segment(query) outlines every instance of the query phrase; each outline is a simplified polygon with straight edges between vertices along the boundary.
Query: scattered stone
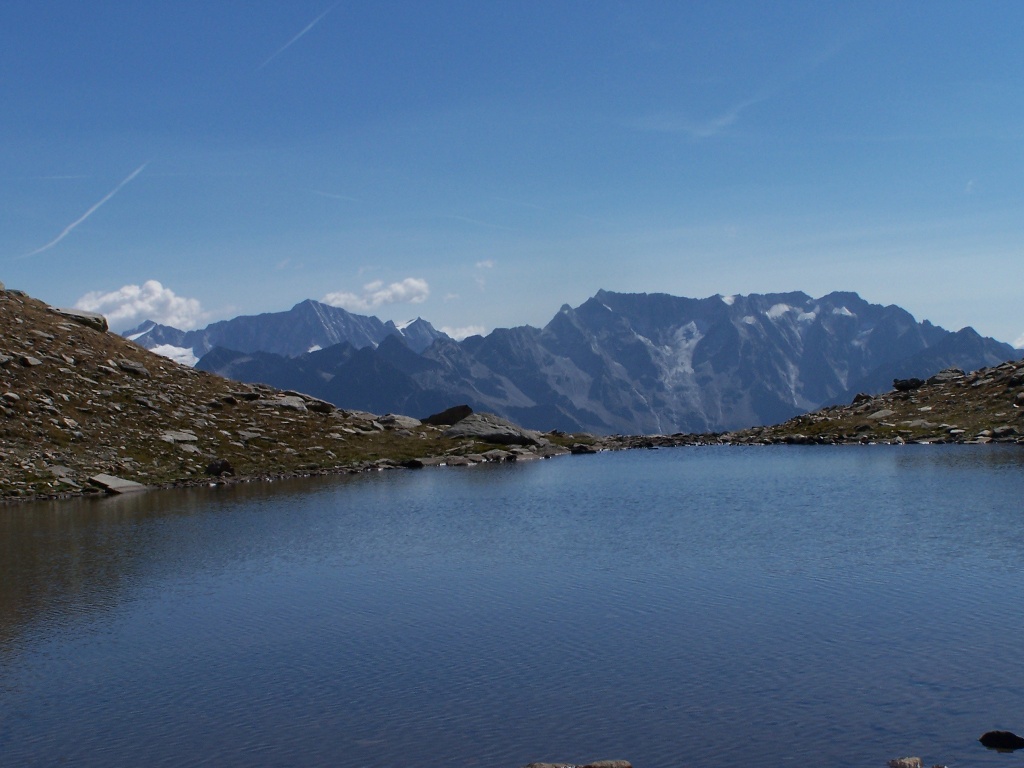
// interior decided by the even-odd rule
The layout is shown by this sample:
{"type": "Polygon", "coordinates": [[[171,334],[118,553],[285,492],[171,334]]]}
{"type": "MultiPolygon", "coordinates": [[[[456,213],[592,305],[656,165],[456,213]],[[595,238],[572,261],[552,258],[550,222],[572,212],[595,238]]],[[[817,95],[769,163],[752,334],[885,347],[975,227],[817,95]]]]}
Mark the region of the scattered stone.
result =
{"type": "Polygon", "coordinates": [[[19,361],[23,366],[28,367],[33,367],[42,365],[42,361],[37,358],[31,356],[25,355],[19,356],[19,361]]]}

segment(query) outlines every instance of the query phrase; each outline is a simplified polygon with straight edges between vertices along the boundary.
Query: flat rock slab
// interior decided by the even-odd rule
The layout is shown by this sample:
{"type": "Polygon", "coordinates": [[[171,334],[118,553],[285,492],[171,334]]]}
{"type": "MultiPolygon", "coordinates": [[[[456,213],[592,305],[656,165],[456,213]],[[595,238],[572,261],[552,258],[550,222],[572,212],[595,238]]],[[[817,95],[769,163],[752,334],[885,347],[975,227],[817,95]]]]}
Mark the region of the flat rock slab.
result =
{"type": "Polygon", "coordinates": [[[166,442],[173,443],[184,443],[197,442],[198,438],[196,435],[189,432],[169,430],[161,434],[160,439],[166,442]]]}
{"type": "Polygon", "coordinates": [[[89,478],[90,483],[101,488],[111,494],[121,494],[147,490],[147,486],[139,483],[114,476],[106,474],[98,474],[89,478]]]}

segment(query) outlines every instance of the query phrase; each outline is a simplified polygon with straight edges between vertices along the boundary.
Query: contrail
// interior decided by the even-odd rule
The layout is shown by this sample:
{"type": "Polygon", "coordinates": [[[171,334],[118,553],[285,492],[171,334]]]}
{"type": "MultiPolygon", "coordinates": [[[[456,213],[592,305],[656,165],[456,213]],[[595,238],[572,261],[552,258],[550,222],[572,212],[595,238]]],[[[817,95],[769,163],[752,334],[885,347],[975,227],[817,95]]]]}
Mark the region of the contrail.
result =
{"type": "Polygon", "coordinates": [[[39,254],[55,246],[60,242],[78,226],[91,216],[98,209],[107,202],[125,186],[141,173],[148,164],[148,161],[139,167],[123,180],[110,192],[90,208],[80,217],[65,228],[58,236],[48,243],[41,247],[21,257],[22,258],[28,258],[39,254]]]}
{"type": "Polygon", "coordinates": [[[314,27],[336,7],[337,3],[335,3],[317,17],[260,65],[256,71],[263,69],[274,59],[290,47],[314,27]]]}

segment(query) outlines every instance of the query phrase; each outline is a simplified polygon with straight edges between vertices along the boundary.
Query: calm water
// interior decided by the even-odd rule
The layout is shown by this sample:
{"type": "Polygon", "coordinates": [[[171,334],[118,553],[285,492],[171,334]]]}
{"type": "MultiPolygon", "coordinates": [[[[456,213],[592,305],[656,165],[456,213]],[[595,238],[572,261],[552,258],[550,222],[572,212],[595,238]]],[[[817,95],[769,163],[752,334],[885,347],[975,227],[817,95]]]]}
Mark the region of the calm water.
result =
{"type": "Polygon", "coordinates": [[[1021,757],[986,752],[975,740],[989,728],[1024,730],[1024,451],[989,447],[702,448],[606,454],[511,466],[427,470],[0,509],[0,764],[51,766],[520,766],[533,760],[627,758],[639,768],[686,766],[883,766],[889,758],[911,754],[953,766],[1020,766],[1021,757]]]}

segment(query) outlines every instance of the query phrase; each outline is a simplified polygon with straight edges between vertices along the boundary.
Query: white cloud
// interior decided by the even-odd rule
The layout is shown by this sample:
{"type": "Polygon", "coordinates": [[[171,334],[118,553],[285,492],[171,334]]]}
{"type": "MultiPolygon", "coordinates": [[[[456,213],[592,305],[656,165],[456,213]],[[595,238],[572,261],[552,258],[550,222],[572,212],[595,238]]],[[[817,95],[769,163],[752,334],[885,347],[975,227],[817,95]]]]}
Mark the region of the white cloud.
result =
{"type": "Polygon", "coordinates": [[[477,269],[489,269],[494,268],[495,262],[491,259],[487,259],[479,261],[475,265],[477,269]]]}
{"type": "Polygon", "coordinates": [[[151,320],[185,330],[198,327],[207,317],[198,300],[179,296],[156,280],[150,280],[140,285],[126,285],[115,291],[105,293],[96,291],[85,294],[74,304],[75,308],[100,313],[106,316],[111,327],[116,330],[131,327],[145,320],[151,320]]]}
{"type": "Polygon", "coordinates": [[[424,302],[429,297],[429,285],[424,279],[410,277],[399,282],[395,282],[385,286],[383,281],[374,281],[364,286],[360,294],[342,291],[329,293],[322,298],[323,303],[343,308],[350,311],[370,311],[382,305],[408,303],[416,304],[424,302]]]}
{"type": "Polygon", "coordinates": [[[1014,342],[1013,346],[1018,349],[1024,349],[1024,333],[1014,342]]]}
{"type": "Polygon", "coordinates": [[[477,335],[484,335],[486,330],[484,326],[476,325],[454,328],[446,326],[439,329],[458,342],[470,336],[477,335]]]}

